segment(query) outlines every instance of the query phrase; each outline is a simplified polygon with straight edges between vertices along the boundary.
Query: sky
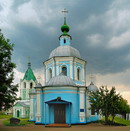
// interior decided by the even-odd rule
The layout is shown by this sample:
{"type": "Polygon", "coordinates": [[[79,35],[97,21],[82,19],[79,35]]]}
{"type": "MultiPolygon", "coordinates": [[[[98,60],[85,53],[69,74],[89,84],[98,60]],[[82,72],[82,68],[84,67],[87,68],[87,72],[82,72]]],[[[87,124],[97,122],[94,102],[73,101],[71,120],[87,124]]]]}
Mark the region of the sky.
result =
{"type": "Polygon", "coordinates": [[[54,49],[59,46],[59,39],[58,39],[62,32],[61,32],[60,28],[63,24],[63,14],[60,12],[65,8],[69,11],[67,15],[67,23],[70,27],[70,31],[69,33],[72,37],[71,46],[79,50],[83,59],[87,60],[87,85],[89,85],[91,80],[89,76],[93,75],[95,84],[99,87],[103,85],[107,86],[109,89],[114,86],[119,93],[130,103],[130,0],[0,0],[0,29],[2,29],[2,32],[6,38],[10,39],[10,42],[15,44],[15,45],[12,57],[12,61],[16,63],[17,67],[14,71],[15,71],[15,78],[14,83],[18,83],[20,79],[22,79],[25,72],[27,68],[28,57],[30,57],[32,65],[32,68],[37,78],[41,77],[40,78],[41,83],[44,83],[43,62],[48,59],[50,52],[54,49]]]}

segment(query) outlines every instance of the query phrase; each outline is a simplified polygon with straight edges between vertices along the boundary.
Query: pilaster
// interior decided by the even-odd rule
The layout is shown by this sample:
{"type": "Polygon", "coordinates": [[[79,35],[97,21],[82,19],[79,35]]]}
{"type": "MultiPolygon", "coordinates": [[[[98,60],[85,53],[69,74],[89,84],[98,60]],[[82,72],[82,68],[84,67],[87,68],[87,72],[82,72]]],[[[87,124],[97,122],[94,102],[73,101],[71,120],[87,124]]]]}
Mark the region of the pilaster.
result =
{"type": "Polygon", "coordinates": [[[40,97],[41,93],[41,89],[36,89],[36,93],[37,91],[36,96],[37,100],[36,111],[36,123],[40,123],[41,121],[41,102],[40,97]]]}
{"type": "Polygon", "coordinates": [[[33,110],[34,105],[32,104],[34,104],[33,100],[33,96],[31,94],[30,97],[30,120],[34,120],[34,108],[33,110]]]}
{"type": "Polygon", "coordinates": [[[79,88],[79,98],[80,96],[79,101],[79,105],[80,103],[79,110],[79,119],[80,123],[85,123],[86,122],[85,115],[85,110],[86,112],[85,107],[85,89],[86,91],[85,87],[83,88],[79,88]]]}

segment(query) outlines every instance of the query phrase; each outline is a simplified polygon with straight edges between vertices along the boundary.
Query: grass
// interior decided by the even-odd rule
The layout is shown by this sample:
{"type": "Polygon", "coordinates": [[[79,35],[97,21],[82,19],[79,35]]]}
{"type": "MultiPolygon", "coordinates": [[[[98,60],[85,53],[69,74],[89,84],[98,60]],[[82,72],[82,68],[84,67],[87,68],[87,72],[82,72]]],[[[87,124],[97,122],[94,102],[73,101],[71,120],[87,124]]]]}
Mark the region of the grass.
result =
{"type": "Polygon", "coordinates": [[[11,115],[0,114],[0,119],[12,118],[11,117],[13,116],[11,115]]]}
{"type": "MultiPolygon", "coordinates": [[[[7,126],[22,126],[33,123],[34,122],[29,122],[28,119],[22,118],[20,118],[20,124],[15,125],[17,124],[10,124],[10,118],[13,116],[11,115],[0,114],[0,119],[5,119],[3,122],[4,125],[7,126]]],[[[130,125],[130,120],[126,120],[122,118],[116,117],[115,116],[114,123],[111,122],[112,118],[113,117],[109,117],[110,123],[109,121],[108,125],[114,125],[121,126],[119,125],[124,126],[122,125],[126,126],[130,125]]],[[[104,117],[103,119],[95,122],[95,123],[99,123],[104,124],[105,122],[104,121],[104,117]]]]}
{"type": "MultiPolygon", "coordinates": [[[[116,117],[114,118],[114,122],[112,124],[112,117],[109,117],[109,123],[108,121],[107,125],[120,126],[126,126],[130,125],[130,120],[126,120],[122,118],[118,117],[116,117]]],[[[103,119],[102,118],[101,123],[105,124],[105,123],[104,119],[105,120],[103,116],[103,119]]]]}
{"type": "MultiPolygon", "coordinates": [[[[120,124],[126,125],[126,126],[130,125],[130,120],[126,120],[122,118],[116,117],[115,116],[114,122],[120,124]]],[[[110,117],[110,119],[111,119],[111,118],[110,117]]]]}
{"type": "Polygon", "coordinates": [[[11,115],[7,115],[1,112],[0,113],[0,119],[5,119],[3,122],[4,125],[7,126],[21,126],[33,123],[34,122],[29,122],[28,119],[24,118],[20,118],[20,123],[18,124],[10,124],[10,118],[14,117],[11,115]]]}
{"type": "Polygon", "coordinates": [[[29,122],[28,119],[20,118],[20,123],[18,124],[10,124],[10,120],[8,119],[4,120],[3,123],[5,126],[22,126],[33,123],[34,122],[29,122]]]}

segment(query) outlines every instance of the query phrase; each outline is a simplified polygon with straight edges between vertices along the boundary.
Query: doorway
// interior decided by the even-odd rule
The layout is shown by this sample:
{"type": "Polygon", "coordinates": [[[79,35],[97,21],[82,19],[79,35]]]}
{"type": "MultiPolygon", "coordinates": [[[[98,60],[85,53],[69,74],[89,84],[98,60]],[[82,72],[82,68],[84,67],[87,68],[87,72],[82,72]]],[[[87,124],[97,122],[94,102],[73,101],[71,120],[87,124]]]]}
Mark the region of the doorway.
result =
{"type": "Polygon", "coordinates": [[[17,117],[20,117],[20,113],[18,109],[17,112],[17,117]]]}
{"type": "Polygon", "coordinates": [[[54,123],[66,123],[66,105],[64,104],[54,104],[54,123]]]}

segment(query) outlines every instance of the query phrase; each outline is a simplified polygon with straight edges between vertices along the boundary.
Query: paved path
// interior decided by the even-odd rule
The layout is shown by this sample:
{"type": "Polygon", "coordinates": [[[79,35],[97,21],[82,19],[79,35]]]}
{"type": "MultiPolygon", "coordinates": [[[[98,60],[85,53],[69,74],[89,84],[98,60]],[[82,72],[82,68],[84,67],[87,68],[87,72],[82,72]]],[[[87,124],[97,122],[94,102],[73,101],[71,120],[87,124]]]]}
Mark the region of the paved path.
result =
{"type": "Polygon", "coordinates": [[[10,126],[5,126],[2,124],[2,120],[0,118],[0,131],[130,131],[130,126],[106,126],[99,124],[95,124],[79,125],[73,125],[72,127],[68,128],[50,128],[50,127],[48,128],[43,125],[39,125],[31,124],[24,126],[17,126],[11,127],[13,126],[8,127],[10,126]]]}

